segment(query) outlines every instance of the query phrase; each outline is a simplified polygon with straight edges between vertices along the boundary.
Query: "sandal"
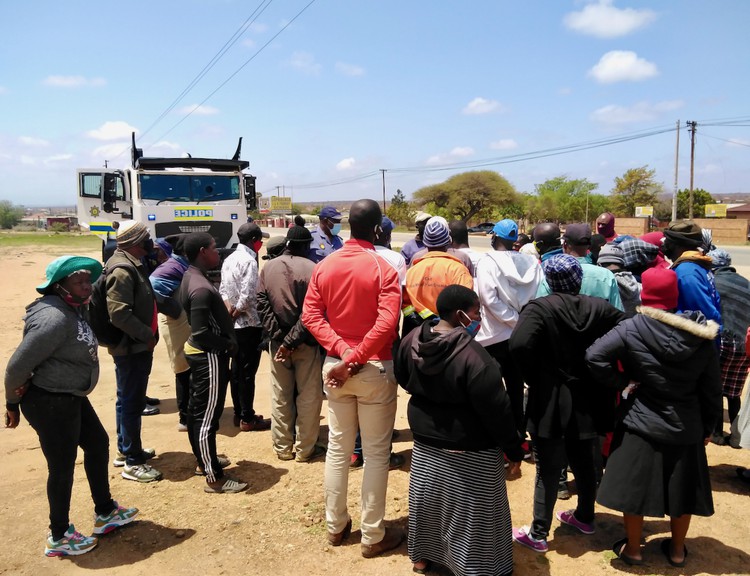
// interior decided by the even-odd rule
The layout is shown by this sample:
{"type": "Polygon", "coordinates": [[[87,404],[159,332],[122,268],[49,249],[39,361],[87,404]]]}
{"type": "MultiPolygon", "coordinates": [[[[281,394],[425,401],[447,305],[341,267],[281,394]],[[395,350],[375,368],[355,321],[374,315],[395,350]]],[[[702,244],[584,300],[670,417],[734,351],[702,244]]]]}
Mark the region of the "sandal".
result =
{"type": "Polygon", "coordinates": [[[231,478],[223,478],[223,483],[219,486],[213,486],[207,483],[203,490],[208,493],[214,493],[218,494],[227,493],[238,493],[243,491],[248,488],[248,484],[244,482],[238,481],[231,478]]]}
{"type": "Polygon", "coordinates": [[[662,541],[660,545],[661,550],[671,566],[676,567],[685,567],[688,555],[688,551],[685,545],[684,547],[684,558],[681,562],[677,562],[672,559],[671,552],[671,544],[672,540],[670,538],[662,541]]]}
{"type": "Polygon", "coordinates": [[[628,541],[628,538],[623,538],[613,543],[612,550],[618,558],[622,560],[627,564],[632,566],[636,566],[643,565],[643,560],[639,559],[633,558],[623,553],[628,541]]]}
{"type": "MultiPolygon", "coordinates": [[[[221,469],[227,468],[231,463],[230,459],[224,456],[217,456],[218,462],[221,469]]],[[[204,469],[199,463],[195,469],[194,475],[198,476],[207,476],[204,469]]]]}

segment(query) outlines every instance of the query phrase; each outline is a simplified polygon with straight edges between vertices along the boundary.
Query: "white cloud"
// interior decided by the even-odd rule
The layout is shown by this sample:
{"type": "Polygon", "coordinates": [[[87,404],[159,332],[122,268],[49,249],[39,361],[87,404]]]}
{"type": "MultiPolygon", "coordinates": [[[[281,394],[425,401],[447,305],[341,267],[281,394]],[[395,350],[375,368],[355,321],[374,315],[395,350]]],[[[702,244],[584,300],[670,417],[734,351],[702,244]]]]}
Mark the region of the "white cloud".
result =
{"type": "Polygon", "coordinates": [[[335,68],[337,72],[346,76],[350,76],[354,77],[359,76],[363,76],[365,72],[364,68],[356,65],[340,62],[335,63],[335,68]]]}
{"type": "Polygon", "coordinates": [[[181,146],[179,144],[166,141],[160,141],[155,144],[149,148],[149,152],[151,155],[158,156],[157,152],[160,151],[170,153],[181,150],[181,146]]]}
{"type": "Polygon", "coordinates": [[[514,149],[518,147],[518,145],[516,141],[512,139],[499,139],[501,140],[494,141],[490,143],[490,148],[494,150],[510,150],[514,149]]]}
{"type": "Polygon", "coordinates": [[[192,104],[183,107],[176,111],[179,114],[184,115],[193,114],[191,115],[206,116],[215,115],[219,113],[219,111],[217,108],[210,106],[196,104],[192,104]]]}
{"type": "Polygon", "coordinates": [[[355,159],[352,157],[343,159],[336,164],[336,170],[340,171],[349,170],[355,167],[355,159]]]}
{"type": "Polygon", "coordinates": [[[124,162],[130,162],[130,143],[122,142],[117,143],[105,144],[94,149],[91,154],[92,157],[97,160],[112,160],[116,158],[120,160],[125,159],[124,162]]]}
{"type": "Polygon", "coordinates": [[[44,79],[43,84],[48,86],[57,87],[68,88],[87,87],[85,86],[97,87],[106,85],[106,80],[102,78],[87,78],[83,76],[73,76],[51,75],[44,79]]]}
{"type": "Polygon", "coordinates": [[[21,154],[20,159],[21,164],[26,165],[32,165],[36,164],[36,159],[30,156],[26,155],[22,155],[21,154]]]}
{"type": "Polygon", "coordinates": [[[73,154],[56,154],[58,155],[53,155],[46,158],[43,161],[45,165],[49,165],[69,160],[73,158],[73,154]]]}
{"type": "Polygon", "coordinates": [[[44,147],[49,146],[50,143],[46,140],[38,138],[24,136],[20,136],[18,140],[20,144],[31,147],[44,147]]]}
{"type": "Polygon", "coordinates": [[[249,39],[244,39],[241,43],[241,45],[247,48],[255,48],[257,44],[255,40],[251,39],[247,38],[249,39]]]}
{"type": "Polygon", "coordinates": [[[628,8],[620,9],[614,6],[612,0],[599,0],[598,2],[590,3],[579,12],[571,12],[564,17],[564,24],[570,29],[576,32],[601,38],[611,38],[622,37],[648,25],[656,19],[657,15],[653,10],[628,8]]]}
{"type": "Polygon", "coordinates": [[[426,160],[426,164],[431,165],[439,165],[449,163],[470,156],[474,154],[474,149],[470,147],[454,147],[450,152],[437,154],[430,157],[426,160]]]}
{"type": "Polygon", "coordinates": [[[630,124],[642,122],[651,122],[656,120],[666,113],[671,112],[680,108],[685,104],[680,100],[673,100],[671,101],[664,101],[653,104],[646,102],[640,102],[630,106],[608,105],[594,111],[590,116],[593,121],[609,125],[617,125],[630,124]]]}
{"type": "Polygon", "coordinates": [[[588,75],[592,77],[597,81],[605,84],[626,81],[642,81],[657,76],[659,73],[656,65],[638,56],[635,52],[629,51],[610,51],[603,55],[600,59],[598,63],[589,70],[588,75]]]}
{"type": "Polygon", "coordinates": [[[136,128],[123,121],[107,121],[98,128],[87,132],[87,136],[96,140],[109,141],[130,138],[132,132],[139,132],[136,128]]]}
{"type": "Polygon", "coordinates": [[[315,59],[313,55],[307,52],[298,51],[293,53],[289,61],[288,62],[291,67],[309,75],[318,75],[323,67],[315,59]]]}
{"type": "Polygon", "coordinates": [[[478,115],[496,112],[502,112],[504,109],[500,102],[494,100],[490,100],[480,97],[476,97],[463,108],[462,113],[468,115],[478,115]]]}

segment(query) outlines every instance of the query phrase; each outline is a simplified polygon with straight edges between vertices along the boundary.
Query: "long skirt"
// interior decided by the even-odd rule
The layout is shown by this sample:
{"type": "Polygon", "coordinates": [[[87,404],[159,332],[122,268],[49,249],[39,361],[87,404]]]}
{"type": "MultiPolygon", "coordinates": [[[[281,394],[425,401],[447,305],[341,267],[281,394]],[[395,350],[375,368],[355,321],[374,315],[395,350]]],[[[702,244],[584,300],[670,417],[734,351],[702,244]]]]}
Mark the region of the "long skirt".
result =
{"type": "Polygon", "coordinates": [[[677,517],[687,514],[710,517],[714,512],[707,460],[703,442],[687,445],[674,445],[654,442],[621,428],[616,431],[611,454],[598,492],[597,501],[601,505],[627,514],[654,517],[677,517]]]}
{"type": "Polygon", "coordinates": [[[513,569],[511,519],[505,483],[502,451],[498,448],[472,452],[451,451],[432,447],[415,440],[413,450],[409,490],[409,522],[408,551],[411,562],[428,561],[445,566],[457,576],[486,576],[510,574],[513,569]]]}

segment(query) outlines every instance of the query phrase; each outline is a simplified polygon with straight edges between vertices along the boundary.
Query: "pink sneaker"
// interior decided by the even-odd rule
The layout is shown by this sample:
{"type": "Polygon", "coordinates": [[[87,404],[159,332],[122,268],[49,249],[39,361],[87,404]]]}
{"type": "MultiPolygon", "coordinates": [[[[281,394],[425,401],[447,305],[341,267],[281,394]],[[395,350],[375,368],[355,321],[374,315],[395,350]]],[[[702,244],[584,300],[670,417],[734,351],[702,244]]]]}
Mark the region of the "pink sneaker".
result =
{"type": "Polygon", "coordinates": [[[575,517],[574,510],[567,510],[569,511],[558,512],[555,517],[562,523],[574,527],[582,533],[588,535],[595,534],[595,529],[593,523],[589,524],[580,521],[575,517]]]}
{"type": "Polygon", "coordinates": [[[549,550],[546,539],[537,540],[530,535],[530,530],[529,526],[524,526],[518,529],[514,528],[512,531],[512,537],[514,541],[536,552],[545,553],[549,550]]]}

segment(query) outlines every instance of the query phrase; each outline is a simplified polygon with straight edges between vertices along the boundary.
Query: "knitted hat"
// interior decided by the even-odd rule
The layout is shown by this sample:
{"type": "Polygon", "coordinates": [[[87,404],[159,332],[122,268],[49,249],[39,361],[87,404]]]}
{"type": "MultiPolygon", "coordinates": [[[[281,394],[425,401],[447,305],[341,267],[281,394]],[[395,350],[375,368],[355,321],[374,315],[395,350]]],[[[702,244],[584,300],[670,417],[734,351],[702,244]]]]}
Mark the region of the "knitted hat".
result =
{"type": "Polygon", "coordinates": [[[312,242],[312,235],[310,231],[305,227],[295,225],[289,228],[287,232],[286,239],[288,241],[297,243],[312,242]]]}
{"type": "Polygon", "coordinates": [[[119,224],[117,228],[117,246],[120,248],[126,248],[136,246],[151,236],[147,228],[143,223],[133,220],[129,220],[119,224]]]}
{"type": "Polygon", "coordinates": [[[578,223],[574,224],[569,224],[566,228],[563,238],[569,245],[576,246],[589,246],[591,243],[591,239],[592,233],[590,225],[583,223],[578,223]]]}
{"type": "Polygon", "coordinates": [[[665,236],[679,246],[686,246],[692,248],[698,248],[704,244],[704,240],[701,227],[697,224],[688,220],[671,222],[669,226],[664,232],[665,236]]]}
{"type": "Polygon", "coordinates": [[[518,239],[518,227],[515,221],[507,218],[496,223],[491,231],[496,236],[504,240],[515,241],[518,239]]]}
{"type": "Polygon", "coordinates": [[[50,263],[46,268],[46,281],[36,287],[37,292],[44,294],[51,285],[56,283],[75,273],[82,271],[88,271],[90,274],[90,281],[93,283],[98,279],[102,271],[102,264],[92,258],[80,256],[66,255],[57,258],[50,263]]]}
{"type": "Polygon", "coordinates": [[[707,256],[711,257],[712,261],[712,266],[715,268],[723,267],[727,266],[731,266],[732,260],[731,255],[724,249],[720,248],[716,248],[708,252],[707,256]]]}
{"type": "Polygon", "coordinates": [[[650,268],[643,272],[641,278],[642,282],[641,297],[641,305],[664,310],[672,310],[677,308],[678,302],[678,281],[676,273],[673,270],[664,268],[650,268]]]}
{"type": "Polygon", "coordinates": [[[546,260],[542,263],[542,267],[551,292],[556,293],[579,294],[583,276],[583,270],[581,265],[575,257],[565,254],[558,254],[546,260]]]}
{"type": "Polygon", "coordinates": [[[603,266],[612,265],[616,265],[621,268],[624,267],[624,255],[623,251],[619,246],[612,244],[607,244],[600,249],[597,260],[597,265],[603,266]]]}
{"type": "Polygon", "coordinates": [[[645,268],[652,265],[659,252],[659,248],[654,245],[637,238],[630,238],[621,242],[618,246],[622,249],[624,261],[624,267],[628,270],[637,270],[645,268]]]}
{"type": "Polygon", "coordinates": [[[449,228],[445,219],[441,217],[437,216],[435,217],[431,217],[427,222],[423,235],[423,242],[426,247],[431,248],[438,248],[451,244],[451,238],[449,228]]]}

